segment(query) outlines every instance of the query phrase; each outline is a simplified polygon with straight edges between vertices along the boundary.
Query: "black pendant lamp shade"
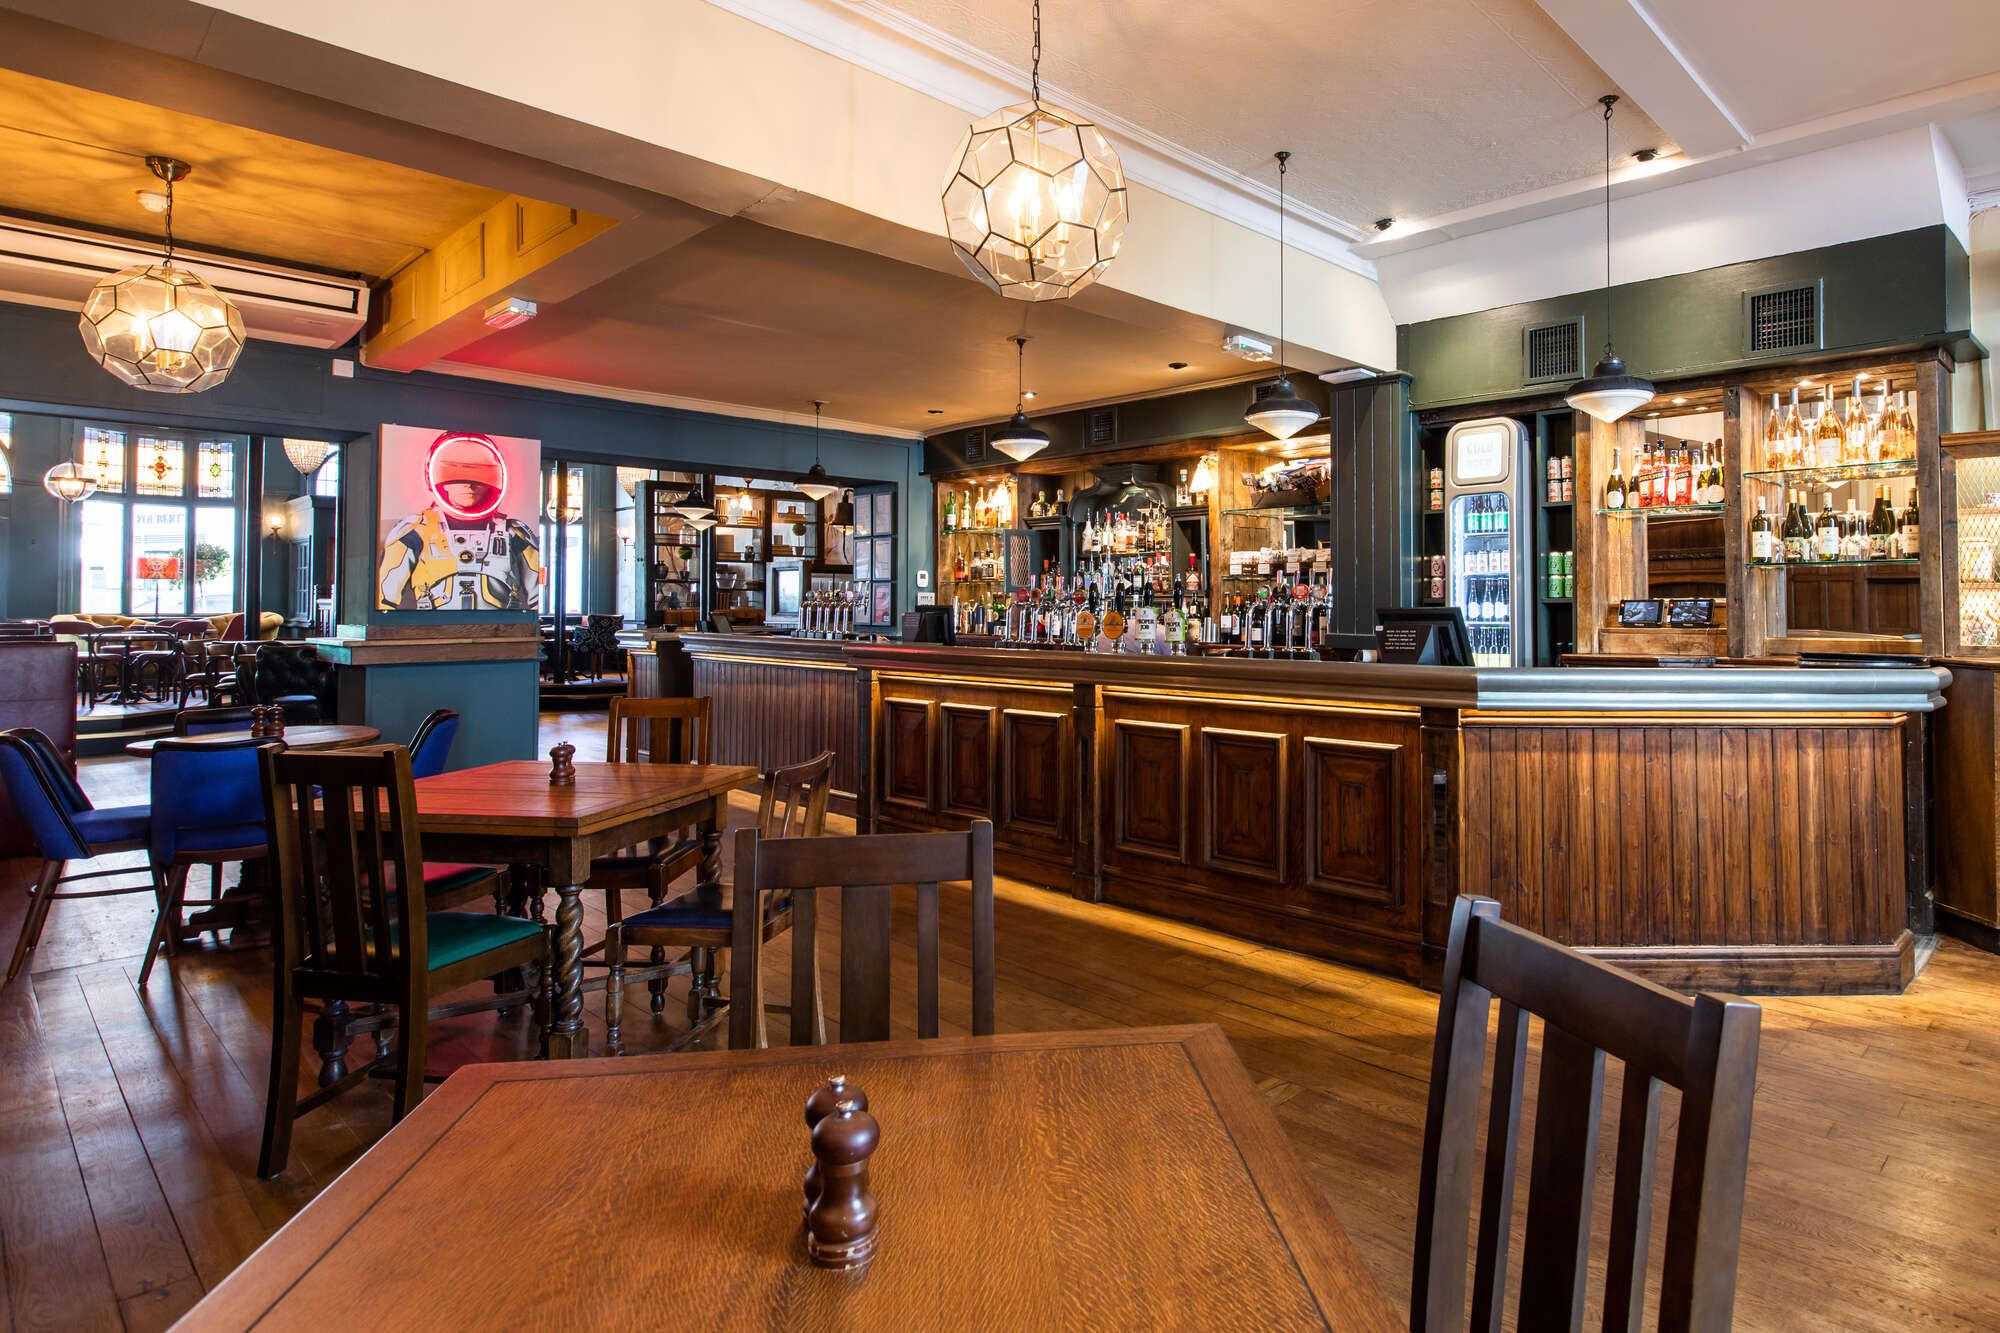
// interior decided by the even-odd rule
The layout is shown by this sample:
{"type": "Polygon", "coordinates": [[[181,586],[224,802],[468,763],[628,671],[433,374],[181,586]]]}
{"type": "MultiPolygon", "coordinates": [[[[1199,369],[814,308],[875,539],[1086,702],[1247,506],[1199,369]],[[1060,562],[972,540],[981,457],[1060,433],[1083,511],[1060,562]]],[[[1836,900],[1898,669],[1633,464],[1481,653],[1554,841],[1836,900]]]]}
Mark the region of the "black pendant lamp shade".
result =
{"type": "Polygon", "coordinates": [[[995,432],[990,440],[991,444],[1014,461],[1022,462],[1049,446],[1050,437],[1030,422],[1025,413],[1024,362],[1026,336],[1013,338],[1017,348],[1017,408],[1009,422],[995,432]]]}
{"type": "Polygon", "coordinates": [[[1610,126],[1617,95],[1611,93],[1598,99],[1604,108],[1605,220],[1605,352],[1589,377],[1574,384],[1565,395],[1566,404],[1606,424],[1616,422],[1656,397],[1656,387],[1649,381],[1629,373],[1623,360],[1616,355],[1611,340],[1611,158],[1610,126]]]}
{"type": "Polygon", "coordinates": [[[1296,393],[1285,370],[1285,180],[1290,152],[1281,150],[1274,154],[1279,166],[1279,284],[1280,314],[1277,363],[1281,374],[1270,391],[1255,399],[1243,418],[1247,423],[1281,440],[1288,439],[1319,420],[1320,408],[1296,393]]]}
{"type": "Polygon", "coordinates": [[[820,461],[820,418],[824,403],[820,399],[813,402],[815,410],[815,461],[803,479],[796,484],[796,488],[817,503],[840,491],[841,487],[833,482],[820,461]]]}

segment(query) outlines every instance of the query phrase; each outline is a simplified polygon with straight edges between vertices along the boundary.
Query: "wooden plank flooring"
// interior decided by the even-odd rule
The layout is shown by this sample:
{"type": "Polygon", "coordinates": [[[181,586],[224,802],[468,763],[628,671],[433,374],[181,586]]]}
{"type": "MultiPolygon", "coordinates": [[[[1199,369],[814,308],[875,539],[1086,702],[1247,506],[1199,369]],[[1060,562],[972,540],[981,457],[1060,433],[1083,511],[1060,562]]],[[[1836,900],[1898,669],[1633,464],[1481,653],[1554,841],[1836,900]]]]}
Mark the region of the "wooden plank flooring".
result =
{"type": "MultiPolygon", "coordinates": [[[[268,1045],[268,952],[203,948],[162,967],[143,997],[132,981],[153,914],[147,896],[58,904],[32,971],[0,995],[0,1304],[14,1328],[158,1328],[170,1323],[387,1129],[389,1087],[368,1086],[299,1122],[291,1167],[278,1182],[255,1178],[268,1045]]],[[[2000,962],[1948,942],[1907,996],[1767,1001],[1737,1311],[1741,1329],[1974,1329],[2000,1325],[2000,962]]],[[[1434,997],[1395,981],[1002,880],[998,909],[999,1023],[1003,1031],[1213,1021],[1227,1031],[1386,1290],[1405,1300],[1434,997]]],[[[428,1062],[433,1073],[483,1059],[521,1058],[532,1043],[526,1017],[483,1014],[439,1024],[428,1062]]],[[[964,915],[946,902],[945,1026],[962,1030],[969,1011],[964,915]]],[[[681,1032],[680,981],[662,1018],[651,1017],[639,986],[624,1006],[628,1049],[650,1050],[681,1032]]],[[[83,780],[101,802],[144,799],[145,769],[135,760],[87,762],[83,780]]],[[[560,736],[595,754],[602,743],[602,713],[545,717],[544,747],[560,736]]],[[[0,895],[0,947],[10,947],[22,914],[22,867],[14,865],[0,895]]],[[[602,1047],[602,996],[588,996],[592,1044],[602,1047]]],[[[897,939],[913,939],[913,907],[898,903],[897,939]]],[[[898,985],[911,987],[914,951],[903,945],[898,985]]],[[[586,898],[596,933],[602,896],[586,898]]]]}

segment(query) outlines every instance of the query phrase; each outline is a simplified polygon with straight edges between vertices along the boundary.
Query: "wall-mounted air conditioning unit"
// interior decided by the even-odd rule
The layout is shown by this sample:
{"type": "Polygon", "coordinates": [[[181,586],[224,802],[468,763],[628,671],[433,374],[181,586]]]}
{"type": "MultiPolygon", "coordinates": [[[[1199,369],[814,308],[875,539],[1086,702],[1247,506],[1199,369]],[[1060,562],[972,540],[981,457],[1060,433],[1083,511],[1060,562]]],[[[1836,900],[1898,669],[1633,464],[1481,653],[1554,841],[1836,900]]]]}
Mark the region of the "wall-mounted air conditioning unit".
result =
{"type": "MultiPolygon", "coordinates": [[[[342,347],[361,331],[367,316],[369,292],[365,282],[177,248],[174,261],[202,277],[237,304],[250,337],[323,348],[342,347]]],[[[0,214],[0,299],[78,311],[91,287],[102,277],[130,266],[159,262],[161,245],[0,214]]]]}

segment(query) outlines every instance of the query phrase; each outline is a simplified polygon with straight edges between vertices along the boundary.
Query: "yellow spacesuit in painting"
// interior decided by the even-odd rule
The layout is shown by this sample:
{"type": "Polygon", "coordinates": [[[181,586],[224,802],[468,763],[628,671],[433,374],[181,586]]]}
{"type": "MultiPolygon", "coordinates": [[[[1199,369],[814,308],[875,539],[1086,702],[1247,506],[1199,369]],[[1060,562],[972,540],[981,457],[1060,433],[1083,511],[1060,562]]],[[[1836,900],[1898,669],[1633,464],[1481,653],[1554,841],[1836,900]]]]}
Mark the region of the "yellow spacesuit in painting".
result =
{"type": "Polygon", "coordinates": [[[385,542],[378,589],[379,610],[533,610],[539,593],[542,573],[535,533],[517,520],[499,514],[471,523],[448,519],[435,505],[395,526],[385,542]]]}

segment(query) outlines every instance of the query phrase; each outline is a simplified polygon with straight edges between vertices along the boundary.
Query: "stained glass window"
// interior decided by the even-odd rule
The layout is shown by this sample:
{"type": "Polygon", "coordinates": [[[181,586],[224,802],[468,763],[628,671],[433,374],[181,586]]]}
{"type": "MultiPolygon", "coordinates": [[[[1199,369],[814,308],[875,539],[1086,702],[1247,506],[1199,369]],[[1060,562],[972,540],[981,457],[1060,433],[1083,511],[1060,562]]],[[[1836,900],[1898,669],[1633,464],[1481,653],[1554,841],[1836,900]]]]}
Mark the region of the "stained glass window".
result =
{"type": "Polygon", "coordinates": [[[203,441],[198,445],[196,486],[198,498],[225,499],[232,497],[233,489],[234,448],[228,441],[203,441]]]}
{"type": "Polygon", "coordinates": [[[179,440],[141,436],[138,441],[135,493],[141,495],[179,497],[185,493],[185,445],[179,440]]]}
{"type": "Polygon", "coordinates": [[[99,493],[123,493],[125,489],[125,437],[122,432],[96,427],[86,427],[84,434],[84,445],[80,462],[90,470],[97,480],[99,493]]]}

